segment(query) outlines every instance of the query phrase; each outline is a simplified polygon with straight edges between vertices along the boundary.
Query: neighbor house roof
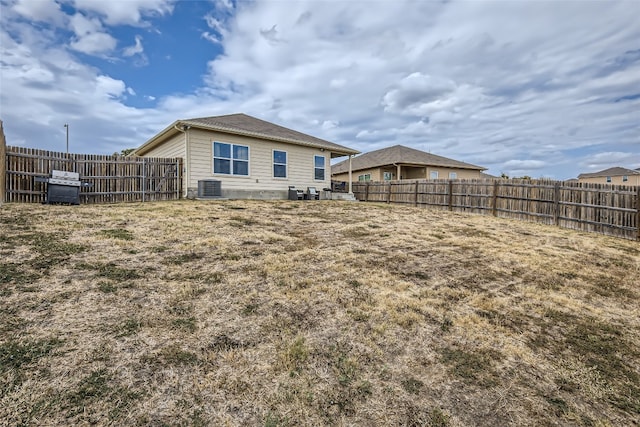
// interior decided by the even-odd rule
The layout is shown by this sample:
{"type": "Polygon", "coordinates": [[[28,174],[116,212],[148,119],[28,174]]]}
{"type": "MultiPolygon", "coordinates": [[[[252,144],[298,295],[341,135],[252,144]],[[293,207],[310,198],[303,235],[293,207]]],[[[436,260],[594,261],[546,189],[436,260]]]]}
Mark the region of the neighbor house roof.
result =
{"type": "Polygon", "coordinates": [[[324,149],[339,155],[347,155],[358,154],[359,151],[318,138],[244,114],[235,114],[178,120],[173,123],[139,147],[134,151],[133,155],[142,155],[163,142],[167,139],[186,127],[202,129],[275,141],[324,149]]]}
{"type": "Polygon", "coordinates": [[[503,178],[499,177],[483,172],[481,172],[480,175],[481,178],[486,179],[501,179],[503,178]]]}
{"type": "Polygon", "coordinates": [[[613,176],[640,175],[640,169],[633,170],[622,167],[613,167],[601,171],[590,173],[583,173],[578,176],[579,179],[600,177],[613,176]]]}
{"type": "MultiPolygon", "coordinates": [[[[486,168],[429,153],[415,149],[400,145],[394,146],[365,153],[355,157],[352,160],[352,170],[355,171],[397,164],[420,166],[431,166],[479,170],[486,170],[486,168]]],[[[349,164],[348,159],[332,166],[332,174],[338,174],[348,172],[349,164]]]]}

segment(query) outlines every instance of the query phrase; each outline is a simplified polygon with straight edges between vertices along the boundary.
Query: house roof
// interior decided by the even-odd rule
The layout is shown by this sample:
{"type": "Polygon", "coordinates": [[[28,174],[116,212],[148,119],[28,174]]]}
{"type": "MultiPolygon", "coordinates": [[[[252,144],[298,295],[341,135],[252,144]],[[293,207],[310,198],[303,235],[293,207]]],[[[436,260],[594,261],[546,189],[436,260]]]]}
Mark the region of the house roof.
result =
{"type": "Polygon", "coordinates": [[[640,169],[632,170],[634,169],[629,169],[622,167],[613,167],[601,171],[590,173],[584,173],[579,175],[577,179],[590,178],[611,176],[639,175],[640,175],[640,169]]]}
{"type": "Polygon", "coordinates": [[[500,177],[496,176],[483,172],[481,172],[480,175],[481,178],[486,179],[503,179],[500,177]]]}
{"type": "MultiPolygon", "coordinates": [[[[397,164],[421,166],[432,166],[479,170],[486,170],[486,168],[429,153],[415,149],[400,145],[394,146],[365,153],[355,157],[352,160],[352,171],[356,171],[397,164]]],[[[348,159],[332,166],[332,174],[338,174],[348,172],[349,164],[348,159]]]]}
{"type": "Polygon", "coordinates": [[[315,137],[241,113],[227,115],[177,120],[162,131],[143,144],[134,151],[133,155],[142,155],[180,131],[177,128],[189,127],[257,138],[324,149],[340,156],[345,155],[358,154],[359,151],[315,137]]]}

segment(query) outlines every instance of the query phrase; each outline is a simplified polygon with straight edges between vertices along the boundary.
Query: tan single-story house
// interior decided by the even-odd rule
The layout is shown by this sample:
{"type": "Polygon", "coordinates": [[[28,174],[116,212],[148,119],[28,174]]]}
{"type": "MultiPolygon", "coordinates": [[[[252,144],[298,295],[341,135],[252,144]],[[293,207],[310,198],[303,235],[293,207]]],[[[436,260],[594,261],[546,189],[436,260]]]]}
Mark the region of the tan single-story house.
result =
{"type": "Polygon", "coordinates": [[[578,176],[578,181],[586,183],[596,183],[618,185],[623,185],[640,186],[640,168],[634,170],[621,167],[613,167],[598,172],[590,173],[583,173],[578,176]]]}
{"type": "Polygon", "coordinates": [[[483,178],[481,174],[486,168],[440,156],[400,145],[390,147],[362,154],[333,165],[331,169],[332,180],[348,182],[349,178],[349,168],[351,164],[353,181],[372,181],[434,179],[479,179],[483,178]]]}
{"type": "Polygon", "coordinates": [[[184,158],[183,188],[185,197],[197,197],[199,183],[217,179],[222,197],[233,198],[287,199],[289,186],[306,191],[308,187],[313,187],[320,191],[331,186],[330,163],[332,158],[355,155],[358,151],[243,114],[233,114],[219,116],[177,120],[136,149],[131,155],[153,157],[184,158]]]}

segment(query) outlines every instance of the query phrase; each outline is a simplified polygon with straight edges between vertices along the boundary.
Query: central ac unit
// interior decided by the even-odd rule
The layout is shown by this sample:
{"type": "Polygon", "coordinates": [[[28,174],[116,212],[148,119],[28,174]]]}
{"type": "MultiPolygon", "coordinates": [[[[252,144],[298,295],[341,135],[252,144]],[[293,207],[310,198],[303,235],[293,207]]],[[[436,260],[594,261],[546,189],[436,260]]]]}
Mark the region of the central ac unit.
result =
{"type": "Polygon", "coordinates": [[[207,198],[222,197],[221,182],[220,180],[210,179],[203,180],[198,180],[198,198],[207,198]]]}

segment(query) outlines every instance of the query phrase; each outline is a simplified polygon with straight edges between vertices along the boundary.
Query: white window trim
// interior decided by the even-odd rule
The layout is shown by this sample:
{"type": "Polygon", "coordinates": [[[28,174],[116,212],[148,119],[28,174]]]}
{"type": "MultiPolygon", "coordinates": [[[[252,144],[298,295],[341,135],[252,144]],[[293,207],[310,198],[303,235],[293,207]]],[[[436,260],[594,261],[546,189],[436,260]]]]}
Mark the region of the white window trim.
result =
{"type": "Polygon", "coordinates": [[[623,175],[622,180],[622,182],[628,182],[628,177],[627,175],[623,175]]]}
{"type": "Polygon", "coordinates": [[[327,160],[325,156],[324,155],[320,155],[314,154],[313,159],[313,181],[318,182],[325,182],[327,179],[327,160]],[[316,179],[315,174],[316,169],[321,169],[316,167],[315,162],[316,157],[319,157],[323,159],[324,163],[323,169],[324,173],[324,179],[316,179]]]}
{"type": "Polygon", "coordinates": [[[288,164],[289,156],[287,151],[279,149],[272,149],[272,178],[278,180],[288,180],[288,164]],[[274,157],[275,151],[284,152],[286,156],[286,163],[276,163],[274,157]],[[285,167],[285,176],[283,177],[276,177],[274,171],[274,166],[276,166],[277,165],[284,165],[285,167]]]}
{"type": "Polygon", "coordinates": [[[606,181],[607,183],[611,183],[612,181],[612,177],[610,176],[606,176],[606,181]]]}
{"type": "MultiPolygon", "coordinates": [[[[214,140],[211,144],[212,152],[211,162],[212,172],[212,176],[218,176],[240,178],[251,178],[251,147],[248,145],[229,143],[231,142],[218,141],[214,140]],[[248,156],[247,165],[247,175],[233,174],[233,147],[235,146],[246,147],[247,149],[248,156]],[[215,143],[223,144],[227,144],[231,146],[231,158],[217,157],[215,155],[215,143]],[[230,160],[230,173],[215,172],[215,158],[230,160]]],[[[245,160],[237,159],[240,161],[245,161],[245,160]]]]}
{"type": "Polygon", "coordinates": [[[383,174],[383,181],[389,181],[393,180],[393,172],[384,171],[383,174]],[[389,178],[387,180],[387,176],[388,174],[389,178]]]}
{"type": "Polygon", "coordinates": [[[435,170],[433,170],[429,171],[429,173],[430,178],[428,179],[439,179],[439,171],[435,170]],[[435,178],[433,178],[433,174],[435,174],[435,178]]]}
{"type": "Polygon", "coordinates": [[[457,179],[457,172],[449,172],[449,179],[457,179]]]}
{"type": "Polygon", "coordinates": [[[371,175],[369,172],[368,174],[364,174],[358,175],[358,182],[366,182],[371,181],[371,175]],[[361,177],[362,179],[362,180],[360,179],[361,177]]]}

